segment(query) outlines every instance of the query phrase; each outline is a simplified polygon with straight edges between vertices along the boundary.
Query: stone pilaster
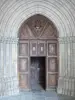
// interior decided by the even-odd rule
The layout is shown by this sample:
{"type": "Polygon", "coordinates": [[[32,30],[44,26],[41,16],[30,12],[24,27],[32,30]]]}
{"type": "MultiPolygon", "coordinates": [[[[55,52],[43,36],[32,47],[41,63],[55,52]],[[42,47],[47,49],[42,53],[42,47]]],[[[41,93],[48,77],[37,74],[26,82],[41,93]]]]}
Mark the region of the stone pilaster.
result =
{"type": "Polygon", "coordinates": [[[17,94],[19,91],[18,83],[17,68],[17,52],[18,54],[17,49],[18,38],[12,38],[8,37],[10,38],[1,37],[0,40],[0,63],[1,61],[0,66],[0,95],[3,96],[17,94]]]}
{"type": "Polygon", "coordinates": [[[57,88],[58,93],[67,95],[72,96],[74,96],[75,94],[75,60],[74,62],[75,58],[75,37],[62,37],[64,38],[59,38],[59,73],[58,86],[58,90],[57,88]]]}

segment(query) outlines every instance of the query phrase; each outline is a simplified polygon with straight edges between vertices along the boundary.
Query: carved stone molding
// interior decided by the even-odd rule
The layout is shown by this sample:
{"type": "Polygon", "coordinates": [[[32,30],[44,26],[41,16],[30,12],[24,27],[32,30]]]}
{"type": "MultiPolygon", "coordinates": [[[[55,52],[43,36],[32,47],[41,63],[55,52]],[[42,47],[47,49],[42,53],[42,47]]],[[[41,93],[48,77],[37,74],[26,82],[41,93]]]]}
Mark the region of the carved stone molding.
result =
{"type": "Polygon", "coordinates": [[[58,39],[59,43],[63,43],[61,44],[66,43],[74,43],[75,41],[75,36],[72,36],[68,37],[59,37],[58,39]]]}
{"type": "Polygon", "coordinates": [[[0,37],[0,43],[10,43],[8,44],[14,43],[18,43],[18,38],[8,37],[0,37]]]}

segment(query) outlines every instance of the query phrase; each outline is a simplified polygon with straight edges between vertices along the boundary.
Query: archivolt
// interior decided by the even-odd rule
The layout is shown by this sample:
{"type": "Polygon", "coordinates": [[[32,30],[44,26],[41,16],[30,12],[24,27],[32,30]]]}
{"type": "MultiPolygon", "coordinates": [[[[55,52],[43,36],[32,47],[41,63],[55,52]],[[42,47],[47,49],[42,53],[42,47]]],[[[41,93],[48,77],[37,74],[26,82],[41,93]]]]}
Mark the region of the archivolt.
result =
{"type": "Polygon", "coordinates": [[[0,28],[1,32],[1,36],[6,36],[15,37],[19,36],[16,34],[18,34],[18,30],[22,23],[27,19],[32,16],[36,14],[40,14],[43,15],[49,19],[54,23],[57,28],[59,32],[59,36],[61,37],[68,36],[73,36],[74,34],[74,25],[75,27],[74,19],[75,19],[72,11],[75,9],[74,6],[72,8],[72,2],[67,1],[63,0],[63,3],[62,0],[58,1],[52,0],[47,1],[41,0],[32,0],[34,1],[26,0],[27,1],[20,0],[16,1],[14,0],[10,1],[12,0],[7,0],[6,3],[5,1],[3,5],[2,3],[1,10],[1,14],[0,21],[1,23],[0,28]]]}

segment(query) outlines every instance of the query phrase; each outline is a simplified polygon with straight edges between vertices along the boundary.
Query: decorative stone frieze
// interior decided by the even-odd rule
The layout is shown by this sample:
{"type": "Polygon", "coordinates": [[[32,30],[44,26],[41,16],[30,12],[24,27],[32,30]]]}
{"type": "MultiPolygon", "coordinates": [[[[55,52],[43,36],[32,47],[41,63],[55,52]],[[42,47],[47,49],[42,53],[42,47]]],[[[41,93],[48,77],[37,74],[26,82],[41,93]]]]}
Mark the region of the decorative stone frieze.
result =
{"type": "Polygon", "coordinates": [[[59,37],[58,39],[59,43],[64,43],[62,44],[67,43],[75,43],[75,36],[68,36],[70,37],[67,36],[65,37],[59,37]]]}
{"type": "Polygon", "coordinates": [[[0,37],[0,43],[6,43],[13,44],[18,43],[18,38],[8,37],[0,37]]]}

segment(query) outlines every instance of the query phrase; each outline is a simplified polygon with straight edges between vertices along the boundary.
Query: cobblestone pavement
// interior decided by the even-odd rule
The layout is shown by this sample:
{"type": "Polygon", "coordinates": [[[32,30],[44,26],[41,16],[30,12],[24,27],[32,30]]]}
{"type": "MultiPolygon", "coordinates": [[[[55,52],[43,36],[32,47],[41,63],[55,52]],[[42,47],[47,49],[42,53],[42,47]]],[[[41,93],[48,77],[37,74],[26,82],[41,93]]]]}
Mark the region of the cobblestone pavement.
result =
{"type": "Polygon", "coordinates": [[[75,100],[75,97],[71,97],[67,96],[59,95],[55,92],[50,91],[52,92],[48,91],[40,91],[42,92],[38,91],[36,92],[34,91],[32,92],[22,92],[18,95],[11,96],[5,97],[1,97],[0,100],[75,100]]]}

